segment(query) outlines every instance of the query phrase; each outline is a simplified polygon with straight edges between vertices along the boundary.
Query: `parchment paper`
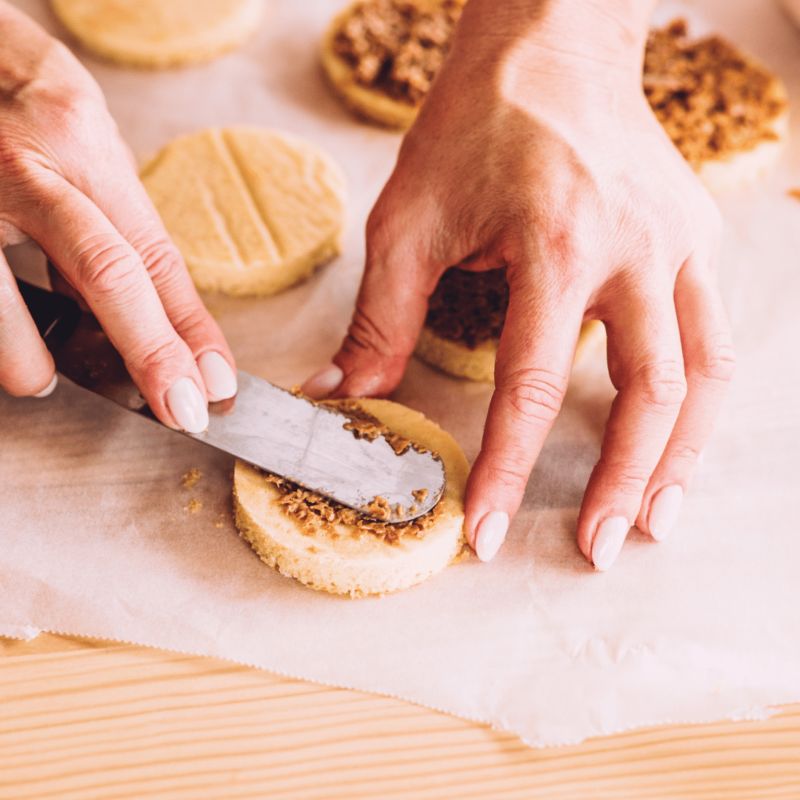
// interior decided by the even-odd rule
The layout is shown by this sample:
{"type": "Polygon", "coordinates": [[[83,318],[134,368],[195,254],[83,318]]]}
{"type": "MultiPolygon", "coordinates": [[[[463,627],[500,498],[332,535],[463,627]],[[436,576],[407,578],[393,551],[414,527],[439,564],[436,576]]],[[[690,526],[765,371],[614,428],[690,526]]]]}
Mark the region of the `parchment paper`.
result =
{"type": "MultiPolygon", "coordinates": [[[[785,193],[800,184],[800,132],[795,121],[791,148],[773,177],[750,191],[720,200],[726,221],[721,277],[739,354],[739,371],[674,534],[661,545],[633,532],[611,572],[596,573],[576,548],[575,523],[584,486],[594,462],[612,396],[601,348],[576,369],[563,409],[531,478],[523,506],[498,557],[486,566],[473,558],[400,595],[355,601],[318,594],[264,567],[230,522],[232,459],[135,417],[64,382],[47,400],[15,399],[0,392],[0,634],[31,637],[37,629],[108,638],[231,659],[310,680],[393,695],[513,731],[532,745],[561,744],[642,725],[763,715],[771,705],[800,701],[800,423],[800,203],[785,193]],[[190,492],[181,487],[181,476],[192,466],[205,475],[190,492]],[[187,509],[192,498],[203,504],[195,514],[187,509]]],[[[289,387],[328,361],[346,328],[363,262],[363,227],[367,212],[393,164],[400,137],[354,121],[330,95],[317,68],[315,44],[341,0],[274,2],[259,35],[238,52],[205,66],[155,73],[128,71],[83,58],[107,93],[110,109],[141,160],[175,136],[204,126],[248,122],[286,129],[325,146],[344,165],[350,184],[350,230],[345,254],[302,286],[270,300],[208,299],[243,369],[289,387]]],[[[685,8],[691,17],[728,35],[778,70],[800,102],[800,38],[772,4],[758,0],[699,0],[685,8]]],[[[395,399],[422,411],[454,434],[472,460],[476,455],[491,388],[450,379],[413,360],[395,399]]],[[[42,261],[26,246],[10,254],[20,274],[41,279],[42,261]]],[[[60,34],[43,1],[18,4],[60,34]]]]}

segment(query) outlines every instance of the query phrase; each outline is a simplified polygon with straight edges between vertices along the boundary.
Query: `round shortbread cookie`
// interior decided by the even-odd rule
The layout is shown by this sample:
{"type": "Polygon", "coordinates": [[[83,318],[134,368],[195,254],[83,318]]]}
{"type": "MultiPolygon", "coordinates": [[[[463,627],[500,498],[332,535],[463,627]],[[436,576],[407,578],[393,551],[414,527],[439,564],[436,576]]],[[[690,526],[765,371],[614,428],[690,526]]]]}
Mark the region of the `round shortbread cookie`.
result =
{"type": "MultiPolygon", "coordinates": [[[[428,327],[423,327],[414,352],[418,358],[450,375],[478,382],[494,383],[494,375],[499,339],[491,339],[481,343],[473,349],[462,342],[446,339],[428,327]]],[[[582,324],[576,348],[574,363],[576,364],[605,336],[605,329],[602,323],[595,319],[582,324]]]]}
{"type": "Polygon", "coordinates": [[[54,12],[66,28],[90,51],[120,64],[146,68],[160,68],[187,64],[210,59],[237,47],[255,32],[263,16],[264,0],[108,0],[51,0],[54,12]]]}
{"type": "Polygon", "coordinates": [[[319,265],[341,252],[345,204],[344,178],[338,166],[315,146],[286,134],[250,127],[203,130],[174,140],[141,170],[141,179],[183,257],[196,286],[203,291],[220,291],[235,295],[269,295],[293,285],[308,276],[319,265]]]}
{"type": "Polygon", "coordinates": [[[241,534],[267,564],[317,590],[354,596],[377,595],[398,591],[416,584],[437,573],[460,556],[464,548],[464,496],[469,467],[464,454],[449,434],[417,412],[386,400],[359,400],[359,405],[393,431],[439,453],[445,466],[447,486],[444,495],[433,511],[430,526],[420,538],[412,530],[391,542],[373,533],[337,522],[330,526],[310,527],[288,512],[280,501],[282,496],[278,488],[267,480],[263,472],[243,462],[237,462],[234,477],[235,522],[241,534]]]}

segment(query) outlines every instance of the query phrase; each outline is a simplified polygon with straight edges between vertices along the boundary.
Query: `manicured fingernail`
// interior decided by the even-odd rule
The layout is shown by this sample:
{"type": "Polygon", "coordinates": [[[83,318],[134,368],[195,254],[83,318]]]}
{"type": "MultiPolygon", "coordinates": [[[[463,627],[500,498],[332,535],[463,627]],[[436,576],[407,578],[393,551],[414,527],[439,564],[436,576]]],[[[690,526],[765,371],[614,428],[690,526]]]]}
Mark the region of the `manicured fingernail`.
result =
{"type": "Polygon", "coordinates": [[[504,512],[488,512],[481,520],[477,528],[475,536],[475,550],[480,560],[487,563],[495,556],[504,540],[509,526],[509,515],[504,512]]]}
{"type": "Polygon", "coordinates": [[[207,407],[197,386],[191,378],[184,377],[177,380],[166,393],[166,402],[170,412],[178,425],[188,433],[202,433],[208,426],[209,420],[207,407]]]}
{"type": "Polygon", "coordinates": [[[302,388],[302,392],[313,399],[322,399],[338,388],[344,377],[343,371],[337,365],[331,364],[322,369],[315,375],[303,384],[302,388]]]}
{"type": "Polygon", "coordinates": [[[592,546],[592,561],[597,570],[604,571],[610,568],[618,556],[630,528],[630,523],[626,518],[619,516],[605,519],[598,527],[592,546]]]}
{"type": "Polygon", "coordinates": [[[652,537],[658,541],[663,541],[670,533],[678,517],[683,499],[683,488],[679,485],[671,485],[663,488],[657,492],[652,501],[648,519],[648,524],[652,537]]]}
{"type": "Polygon", "coordinates": [[[233,397],[237,391],[237,378],[227,361],[218,353],[213,351],[202,354],[197,360],[198,367],[204,382],[210,402],[216,402],[233,397]]]}
{"type": "Polygon", "coordinates": [[[54,374],[52,379],[45,389],[33,395],[33,397],[38,398],[43,398],[49,396],[55,389],[57,385],[58,381],[57,374],[54,374]]]}

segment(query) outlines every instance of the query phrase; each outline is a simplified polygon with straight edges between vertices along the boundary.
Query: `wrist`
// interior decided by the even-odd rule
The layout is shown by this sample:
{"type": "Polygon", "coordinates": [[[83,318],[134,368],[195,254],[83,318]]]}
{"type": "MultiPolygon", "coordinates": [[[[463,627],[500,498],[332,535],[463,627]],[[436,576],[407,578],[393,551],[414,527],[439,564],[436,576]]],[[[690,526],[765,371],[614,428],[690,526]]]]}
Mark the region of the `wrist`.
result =
{"type": "Polygon", "coordinates": [[[636,83],[641,84],[641,71],[650,18],[656,0],[470,0],[464,11],[453,46],[461,59],[506,67],[524,77],[525,72],[537,76],[577,78],[596,84],[606,81],[618,83],[621,76],[635,76],[636,83]]]}

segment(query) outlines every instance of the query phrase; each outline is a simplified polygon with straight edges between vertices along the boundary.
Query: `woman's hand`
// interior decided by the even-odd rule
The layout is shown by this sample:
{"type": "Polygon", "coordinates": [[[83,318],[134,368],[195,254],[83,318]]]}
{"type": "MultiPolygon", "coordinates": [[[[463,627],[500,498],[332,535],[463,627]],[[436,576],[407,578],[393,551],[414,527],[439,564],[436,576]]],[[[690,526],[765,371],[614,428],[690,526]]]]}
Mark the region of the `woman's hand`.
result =
{"type": "MultiPolygon", "coordinates": [[[[231,397],[236,393],[235,363],[220,331],[198,297],[183,262],[138,179],[134,160],[109,114],[99,87],[69,51],[23,15],[0,0],[0,246],[34,239],[69,283],[81,294],[101,322],[156,416],[168,425],[192,432],[204,431],[208,421],[207,402],[231,397]]],[[[54,364],[29,315],[6,261],[0,254],[0,385],[13,395],[45,395],[55,386],[54,364]]]]}
{"type": "Polygon", "coordinates": [[[481,450],[470,475],[466,505],[468,539],[484,561],[494,556],[521,501],[528,477],[564,398],[581,322],[601,319],[607,328],[609,373],[618,392],[608,420],[600,458],[589,481],[578,522],[579,548],[601,570],[611,566],[632,523],[658,540],[667,536],[723,398],[734,364],[727,322],[714,277],[722,224],[716,206],[655,119],[641,90],[642,58],[651,3],[616,0],[595,4],[574,0],[498,2],[472,0],[466,8],[452,50],[415,124],[404,140],[396,168],[370,216],[367,228],[367,262],[354,319],[344,344],[320,382],[337,383],[336,395],[387,394],[399,383],[424,321],[429,297],[444,270],[451,266],[480,270],[507,265],[511,301],[497,355],[495,383],[481,450]]]}

